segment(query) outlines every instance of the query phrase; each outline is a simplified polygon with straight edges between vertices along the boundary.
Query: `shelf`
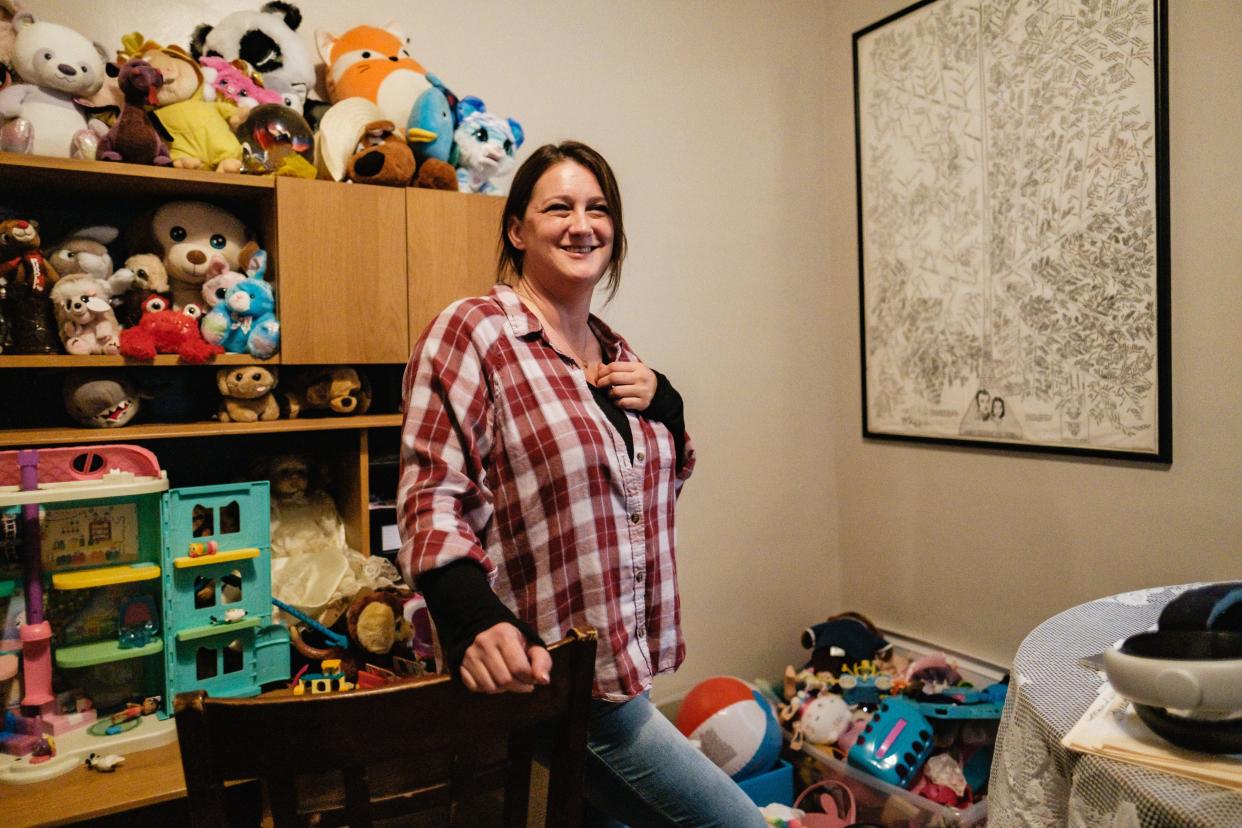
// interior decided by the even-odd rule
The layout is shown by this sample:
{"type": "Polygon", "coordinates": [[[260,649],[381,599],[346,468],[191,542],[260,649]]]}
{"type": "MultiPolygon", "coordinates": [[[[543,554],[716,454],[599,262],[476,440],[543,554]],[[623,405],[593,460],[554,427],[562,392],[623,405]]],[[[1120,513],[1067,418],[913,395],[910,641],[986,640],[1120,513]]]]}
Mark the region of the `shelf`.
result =
{"type": "Polygon", "coordinates": [[[174,558],[173,562],[175,569],[181,569],[206,566],[240,560],[255,558],[259,556],[260,552],[259,548],[245,548],[194,557],[184,556],[174,558]]]}
{"type": "Polygon", "coordinates": [[[180,642],[196,640],[232,633],[244,629],[257,628],[260,624],[260,617],[251,615],[234,622],[224,622],[193,628],[182,629],[176,633],[176,639],[180,642]]]}
{"type": "Polygon", "coordinates": [[[163,651],[163,640],[157,637],[144,646],[135,648],[121,648],[118,642],[114,640],[93,642],[84,644],[58,647],[54,648],[54,658],[57,666],[61,668],[81,668],[157,654],[163,651]]]}
{"type": "Polygon", "coordinates": [[[228,174],[121,163],[111,163],[0,152],[0,176],[5,182],[6,192],[14,196],[27,195],[32,191],[41,193],[70,191],[82,194],[104,195],[114,199],[121,192],[130,197],[188,198],[201,197],[242,201],[253,201],[271,197],[275,189],[274,179],[270,177],[228,174]]]}
{"type": "Polygon", "coordinates": [[[37,428],[0,430],[0,447],[48,445],[73,445],[85,443],[111,443],[174,438],[190,438],[214,436],[231,436],[309,431],[349,430],[401,426],[403,416],[399,413],[334,417],[283,419],[253,423],[217,422],[213,421],[175,424],[141,424],[108,429],[68,428],[37,428]]]}
{"type": "MultiPolygon", "coordinates": [[[[0,355],[0,368],[48,368],[63,369],[93,367],[119,367],[180,366],[197,367],[183,362],[177,354],[159,354],[152,360],[141,360],[115,355],[77,355],[56,354],[52,355],[0,355]]],[[[278,365],[281,361],[278,355],[266,360],[258,360],[251,355],[226,353],[214,357],[202,366],[209,367],[232,365],[249,365],[253,364],[278,365]]]]}
{"type": "Polygon", "coordinates": [[[68,590],[94,588],[157,579],[161,573],[160,566],[150,562],[141,562],[136,564],[86,569],[54,573],[52,577],[52,585],[55,589],[68,590]]]}

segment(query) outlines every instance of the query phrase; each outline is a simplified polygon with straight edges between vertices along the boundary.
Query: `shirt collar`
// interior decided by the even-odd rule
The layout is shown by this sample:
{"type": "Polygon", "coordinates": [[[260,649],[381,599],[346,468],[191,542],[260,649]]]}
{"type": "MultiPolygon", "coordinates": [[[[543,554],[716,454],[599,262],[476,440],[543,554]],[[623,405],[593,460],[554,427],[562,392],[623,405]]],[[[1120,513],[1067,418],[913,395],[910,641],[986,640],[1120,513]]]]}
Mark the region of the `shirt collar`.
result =
{"type": "MultiPolygon", "coordinates": [[[[520,338],[533,333],[542,333],[543,326],[539,318],[529,311],[510,285],[499,283],[493,286],[489,294],[492,299],[497,302],[505,313],[515,335],[520,338]]],[[[615,361],[622,356],[621,338],[605,323],[595,315],[591,313],[588,323],[599,339],[606,363],[615,361]]]]}

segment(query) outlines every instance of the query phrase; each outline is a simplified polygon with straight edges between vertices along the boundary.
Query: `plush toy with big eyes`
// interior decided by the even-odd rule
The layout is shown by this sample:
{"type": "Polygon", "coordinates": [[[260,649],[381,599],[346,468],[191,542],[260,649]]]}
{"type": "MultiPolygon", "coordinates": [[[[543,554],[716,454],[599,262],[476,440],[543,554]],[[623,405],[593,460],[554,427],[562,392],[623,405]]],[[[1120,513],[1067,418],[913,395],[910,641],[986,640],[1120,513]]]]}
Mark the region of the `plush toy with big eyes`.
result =
{"type": "Polygon", "coordinates": [[[144,304],[144,313],[137,327],[121,330],[120,354],[138,359],[152,360],[157,353],[177,353],[185,363],[204,363],[213,356],[224,351],[220,346],[207,343],[200,334],[198,324],[202,314],[201,308],[196,304],[191,303],[181,310],[175,310],[169,307],[166,299],[157,295],[151,295],[144,304]]]}
{"type": "Polygon", "coordinates": [[[174,305],[181,307],[202,302],[201,287],[221,261],[231,271],[241,271],[241,258],[251,235],[245,224],[230,212],[205,202],[195,201],[174,201],[160,206],[148,217],[130,228],[130,248],[136,252],[153,253],[159,256],[169,279],[174,305]]]}
{"type": "Polygon", "coordinates": [[[519,122],[511,118],[505,119],[487,111],[482,101],[475,97],[466,97],[459,102],[457,108],[458,124],[454,133],[454,140],[457,152],[457,172],[460,192],[503,194],[490,180],[508,174],[516,165],[516,151],[524,143],[524,132],[519,122]]]}

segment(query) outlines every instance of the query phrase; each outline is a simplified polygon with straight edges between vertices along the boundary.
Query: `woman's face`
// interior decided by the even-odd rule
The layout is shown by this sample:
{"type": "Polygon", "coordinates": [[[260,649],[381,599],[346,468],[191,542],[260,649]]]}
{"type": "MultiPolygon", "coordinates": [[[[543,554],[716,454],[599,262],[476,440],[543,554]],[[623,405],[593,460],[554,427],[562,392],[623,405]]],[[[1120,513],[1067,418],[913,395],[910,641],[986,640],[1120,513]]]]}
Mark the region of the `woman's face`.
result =
{"type": "Polygon", "coordinates": [[[992,404],[991,409],[993,418],[1004,418],[1005,410],[1004,400],[997,398],[992,400],[992,404]]]}
{"type": "Polygon", "coordinates": [[[613,226],[611,212],[596,178],[590,171],[574,161],[562,161],[549,168],[536,183],[522,220],[512,219],[508,232],[513,246],[524,252],[523,276],[552,287],[549,281],[560,282],[561,289],[570,285],[589,286],[591,290],[608,269],[613,247],[613,226]]]}

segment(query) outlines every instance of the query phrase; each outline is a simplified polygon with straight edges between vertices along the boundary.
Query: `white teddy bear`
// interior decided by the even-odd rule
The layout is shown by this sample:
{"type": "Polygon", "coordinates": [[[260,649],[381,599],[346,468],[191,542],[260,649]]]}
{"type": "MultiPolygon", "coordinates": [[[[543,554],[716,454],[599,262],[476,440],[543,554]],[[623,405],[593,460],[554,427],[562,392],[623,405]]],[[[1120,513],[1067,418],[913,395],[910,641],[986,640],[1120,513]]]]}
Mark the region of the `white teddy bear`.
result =
{"type": "Polygon", "coordinates": [[[119,326],[114,312],[108,301],[107,289],[101,281],[90,276],[80,274],[59,280],[52,289],[51,296],[61,338],[67,352],[71,354],[119,354],[119,326]]]}
{"type": "Polygon", "coordinates": [[[5,122],[0,129],[0,149],[48,156],[93,158],[98,136],[88,125],[84,110],[75,103],[75,99],[91,97],[99,91],[106,77],[106,57],[102,48],[74,30],[60,25],[36,20],[30,12],[21,12],[12,20],[16,33],[13,61],[15,71],[24,82],[0,91],[0,120],[5,122]]]}

